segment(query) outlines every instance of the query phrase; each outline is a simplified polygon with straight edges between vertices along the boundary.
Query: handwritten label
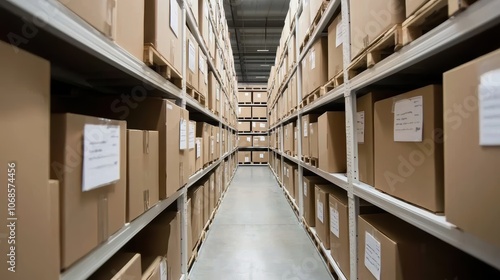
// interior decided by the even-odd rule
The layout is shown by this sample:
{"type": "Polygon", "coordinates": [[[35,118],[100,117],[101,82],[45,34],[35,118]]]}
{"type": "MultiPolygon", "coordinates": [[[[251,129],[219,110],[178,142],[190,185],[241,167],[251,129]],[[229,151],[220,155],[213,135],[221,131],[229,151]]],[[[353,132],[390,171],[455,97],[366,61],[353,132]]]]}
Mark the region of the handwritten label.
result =
{"type": "Polygon", "coordinates": [[[190,122],[189,127],[189,149],[191,149],[195,148],[195,139],[196,139],[195,135],[196,127],[196,123],[194,123],[190,122]]]}
{"type": "Polygon", "coordinates": [[[319,222],[323,223],[324,217],[323,208],[323,204],[322,202],[318,200],[317,203],[317,218],[321,221],[319,222]]]}
{"type": "Polygon", "coordinates": [[[357,122],[356,128],[357,136],[357,142],[360,143],[364,143],[365,129],[365,116],[364,111],[360,111],[362,112],[357,112],[356,122],[357,122]]]}
{"type": "Polygon", "coordinates": [[[82,182],[82,191],[87,191],[107,185],[120,179],[120,127],[116,125],[102,125],[86,124],[84,127],[84,145],[83,149],[84,155],[83,159],[82,182]]]}
{"type": "Polygon", "coordinates": [[[500,145],[500,73],[500,69],[483,74],[481,77],[481,83],[478,88],[479,102],[479,117],[480,139],[480,145],[485,146],[496,146],[500,145]]]}
{"type": "Polygon", "coordinates": [[[380,280],[381,268],[381,247],[380,242],[377,241],[372,235],[365,231],[365,250],[364,263],[367,268],[377,280],[380,280]]]}
{"type": "Polygon", "coordinates": [[[180,145],[179,149],[182,150],[188,149],[187,148],[187,121],[183,119],[181,119],[180,122],[180,145]]]}
{"type": "Polygon", "coordinates": [[[339,213],[336,208],[330,207],[330,230],[338,239],[339,237],[339,213]]]}
{"type": "Polygon", "coordinates": [[[422,142],[423,126],[423,100],[422,96],[418,96],[409,99],[405,99],[396,101],[395,105],[394,114],[394,142],[422,142]]]}

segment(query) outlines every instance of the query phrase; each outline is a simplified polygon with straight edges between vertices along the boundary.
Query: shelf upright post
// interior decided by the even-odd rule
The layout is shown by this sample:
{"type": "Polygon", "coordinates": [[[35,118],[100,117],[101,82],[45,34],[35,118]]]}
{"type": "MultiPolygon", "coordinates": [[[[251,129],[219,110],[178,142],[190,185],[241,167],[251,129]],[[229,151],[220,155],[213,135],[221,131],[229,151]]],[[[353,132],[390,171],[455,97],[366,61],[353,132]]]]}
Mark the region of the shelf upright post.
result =
{"type": "MultiPolygon", "coordinates": [[[[298,181],[299,186],[298,188],[299,192],[298,197],[299,217],[299,221],[301,221],[304,215],[303,198],[303,178],[302,145],[302,127],[301,122],[302,110],[297,109],[297,139],[298,143],[297,145],[298,149],[297,154],[299,164],[298,165],[298,181]]],[[[296,40],[295,45],[296,54],[297,60],[297,68],[296,73],[297,77],[297,103],[300,103],[302,100],[302,64],[300,58],[300,44],[299,40],[296,40]]],[[[296,14],[296,18],[295,33],[297,36],[299,25],[299,13],[304,11],[302,8],[303,2],[299,4],[299,8],[296,14]]]]}
{"type": "MultiPolygon", "coordinates": [[[[188,274],[188,263],[189,259],[188,248],[188,231],[187,202],[188,198],[187,193],[187,186],[185,186],[186,189],[177,201],[178,210],[180,211],[181,223],[181,271],[185,280],[188,274]]],[[[181,6],[182,17],[182,21],[181,36],[182,44],[181,55],[186,49],[187,19],[186,8],[188,3],[184,0],[177,0],[179,5],[181,6]]],[[[181,103],[181,107],[185,109],[186,107],[186,72],[187,61],[186,55],[182,55],[182,84],[181,103]]]]}

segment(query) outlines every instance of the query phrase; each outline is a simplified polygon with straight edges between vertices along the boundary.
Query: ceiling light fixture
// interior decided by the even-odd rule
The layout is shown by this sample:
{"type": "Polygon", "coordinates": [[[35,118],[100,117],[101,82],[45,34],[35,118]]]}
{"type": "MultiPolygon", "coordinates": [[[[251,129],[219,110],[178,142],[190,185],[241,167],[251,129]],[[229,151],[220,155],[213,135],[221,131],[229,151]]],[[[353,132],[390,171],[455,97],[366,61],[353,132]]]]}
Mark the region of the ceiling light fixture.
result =
{"type": "Polygon", "coordinates": [[[264,79],[267,77],[263,76],[256,76],[256,78],[260,79],[264,79]]]}
{"type": "Polygon", "coordinates": [[[263,67],[268,67],[271,65],[267,64],[263,64],[259,66],[263,67]]]}
{"type": "Polygon", "coordinates": [[[261,50],[257,50],[257,52],[267,52],[270,50],[266,49],[259,49],[261,50]]]}

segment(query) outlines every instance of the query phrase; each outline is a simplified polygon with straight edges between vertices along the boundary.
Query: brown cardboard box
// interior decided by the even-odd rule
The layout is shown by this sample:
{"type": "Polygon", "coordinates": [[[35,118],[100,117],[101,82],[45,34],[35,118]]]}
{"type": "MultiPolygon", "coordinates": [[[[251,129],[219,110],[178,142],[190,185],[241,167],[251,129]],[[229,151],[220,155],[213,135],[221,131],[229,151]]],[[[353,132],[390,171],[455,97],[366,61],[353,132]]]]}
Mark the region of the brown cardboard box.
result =
{"type": "Polygon", "coordinates": [[[269,145],[269,143],[268,136],[253,136],[253,147],[268,147],[269,145]]]}
{"type": "Polygon", "coordinates": [[[310,0],[304,0],[302,4],[303,7],[302,12],[299,18],[298,23],[298,31],[297,36],[298,44],[300,45],[304,42],[305,36],[311,24],[310,11],[310,6],[309,4],[310,0]]]}
{"type": "Polygon", "coordinates": [[[292,155],[297,156],[298,154],[298,136],[299,138],[298,132],[299,134],[298,130],[298,127],[295,126],[294,131],[294,151],[293,149],[294,154],[292,155]]]}
{"type": "Polygon", "coordinates": [[[203,189],[203,226],[202,228],[203,230],[208,221],[210,216],[210,194],[209,196],[210,190],[210,183],[209,178],[206,178],[204,182],[203,189]]]}
{"type": "Polygon", "coordinates": [[[287,153],[289,152],[292,153],[294,148],[294,124],[293,122],[284,126],[284,152],[287,153]]]}
{"type": "MultiPolygon", "coordinates": [[[[215,142],[216,144],[215,136],[210,136],[210,160],[211,162],[215,160],[216,160],[216,153],[215,142]]],[[[211,125],[212,130],[214,129],[213,125],[212,127],[211,125]]]]}
{"type": "Polygon", "coordinates": [[[263,121],[259,122],[252,122],[252,131],[255,132],[266,132],[268,130],[268,126],[267,122],[263,121]]]}
{"type": "Polygon", "coordinates": [[[188,196],[191,198],[191,215],[190,220],[191,218],[192,234],[192,241],[191,245],[190,250],[193,250],[202,232],[204,224],[203,221],[203,186],[196,186],[189,190],[188,196]]]}
{"type": "Polygon", "coordinates": [[[372,186],[374,185],[374,129],[373,124],[374,102],[396,95],[391,93],[377,92],[375,93],[371,92],[358,98],[356,103],[357,107],[357,132],[358,154],[358,172],[359,180],[372,186]]]}
{"type": "Polygon", "coordinates": [[[338,263],[341,270],[348,280],[350,277],[350,267],[349,222],[348,203],[347,192],[336,189],[334,189],[329,192],[328,205],[329,203],[329,211],[328,215],[329,219],[329,238],[331,254],[335,261],[338,263]]]}
{"type": "Polygon", "coordinates": [[[239,106],[238,109],[238,113],[239,118],[252,118],[252,107],[243,107],[239,106]]]}
{"type": "Polygon", "coordinates": [[[147,258],[161,256],[166,256],[167,262],[167,279],[180,279],[181,275],[181,231],[180,212],[174,212],[164,211],[142,230],[126,245],[125,250],[131,252],[135,252],[140,253],[142,258],[147,258]]]}
{"type": "Polygon", "coordinates": [[[330,227],[329,204],[329,194],[335,186],[328,184],[323,185],[321,184],[315,184],[315,197],[316,213],[315,218],[316,232],[320,240],[323,244],[328,251],[330,248],[330,227]]]}
{"type": "Polygon", "coordinates": [[[303,97],[311,93],[320,87],[326,84],[328,77],[328,37],[320,37],[312,46],[308,53],[307,58],[308,61],[307,66],[308,67],[306,72],[307,74],[307,91],[303,92],[303,97]]]}
{"type": "Polygon", "coordinates": [[[238,122],[238,126],[237,128],[239,132],[250,132],[251,130],[251,122],[246,121],[246,122],[244,121],[242,122],[238,122]]]}
{"type": "Polygon", "coordinates": [[[328,28],[328,79],[329,81],[335,77],[338,74],[343,71],[343,45],[342,18],[340,13],[332,22],[328,28]]]}
{"type": "Polygon", "coordinates": [[[194,121],[189,121],[188,142],[188,172],[189,176],[188,178],[195,174],[197,170],[196,161],[197,157],[196,156],[196,122],[194,121]]]}
{"type": "Polygon", "coordinates": [[[238,151],[238,162],[241,163],[251,163],[252,161],[252,156],[250,151],[238,151]]]}
{"type": "Polygon", "coordinates": [[[318,138],[319,162],[319,168],[324,171],[330,173],[346,172],[347,165],[346,146],[345,112],[326,112],[318,118],[318,128],[319,134],[318,138]]]}
{"type": "Polygon", "coordinates": [[[252,103],[252,92],[238,92],[238,102],[241,103],[252,103]]]}
{"type": "Polygon", "coordinates": [[[309,10],[310,12],[310,19],[312,23],[322,8],[323,6],[324,1],[322,0],[309,0],[310,4],[309,10]]]}
{"type": "Polygon", "coordinates": [[[267,118],[267,108],[265,107],[251,107],[252,109],[252,117],[255,118],[267,118]]]}
{"type": "Polygon", "coordinates": [[[188,258],[190,259],[193,254],[193,249],[194,245],[193,240],[193,231],[192,214],[193,208],[192,203],[192,199],[188,194],[188,198],[186,202],[187,220],[187,246],[188,258]]]}
{"type": "Polygon", "coordinates": [[[198,55],[199,53],[199,47],[197,42],[195,38],[189,30],[187,30],[186,43],[186,61],[187,65],[186,70],[186,82],[189,87],[198,91],[200,90],[198,86],[199,82],[199,65],[198,67],[199,59],[198,55]]]}
{"type": "Polygon", "coordinates": [[[201,122],[197,122],[197,131],[196,136],[198,137],[202,137],[203,139],[203,145],[202,143],[203,149],[203,165],[204,165],[208,164],[211,160],[211,125],[201,122]]]}
{"type": "Polygon", "coordinates": [[[140,60],[143,61],[144,55],[144,24],[145,6],[144,1],[116,1],[116,34],[115,39],[116,43],[140,60]]]}
{"type": "Polygon", "coordinates": [[[407,18],[411,15],[421,7],[427,2],[430,0],[405,0],[406,16],[407,18]]]}
{"type": "Polygon", "coordinates": [[[296,38],[295,34],[296,33],[292,34],[288,43],[288,64],[290,68],[296,63],[296,38]]]}
{"type": "Polygon", "coordinates": [[[267,103],[267,96],[266,92],[253,92],[253,103],[267,103]]]}
{"type": "MultiPolygon", "coordinates": [[[[183,26],[180,6],[176,1],[170,0],[145,0],[144,33],[144,44],[151,44],[167,61],[171,63],[172,67],[180,74],[182,73],[182,56],[181,56],[183,45],[181,37],[181,31],[183,26]],[[175,7],[175,9],[170,10],[170,7],[175,7]],[[175,24],[175,18],[177,18],[177,24],[175,24]]],[[[69,3],[77,3],[81,1],[72,1],[69,3]]],[[[96,13],[93,8],[90,13],[96,13]]]]}
{"type": "MultiPolygon", "coordinates": [[[[494,100],[485,98],[484,105],[480,105],[481,95],[494,87],[491,83],[498,80],[490,71],[494,71],[500,67],[500,52],[498,50],[444,73],[443,81],[444,91],[444,153],[445,211],[447,220],[464,230],[500,248],[500,226],[496,222],[500,214],[500,209],[498,205],[500,175],[498,168],[500,161],[500,147],[496,145],[483,146],[480,141],[482,132],[481,125],[480,112],[489,113],[482,108],[494,100]]],[[[493,94],[484,96],[492,98],[493,94]]]]}
{"type": "Polygon", "coordinates": [[[316,123],[310,123],[309,126],[309,133],[310,131],[309,138],[309,145],[310,157],[313,158],[317,159],[319,158],[318,145],[318,137],[319,133],[318,128],[318,122],[314,122],[316,123]]]}
{"type": "Polygon", "coordinates": [[[127,208],[126,221],[129,222],[135,219],[159,201],[159,152],[158,131],[153,131],[127,130],[127,208]]]}
{"type": "Polygon", "coordinates": [[[293,168],[293,175],[294,181],[293,179],[294,184],[293,186],[294,192],[294,196],[293,196],[297,205],[298,205],[299,201],[299,195],[300,197],[299,188],[299,182],[298,169],[295,165],[293,168]]]}
{"type": "Polygon", "coordinates": [[[241,135],[239,136],[238,137],[238,146],[241,147],[252,147],[252,136],[246,135],[241,135]]]}
{"type": "MultiPolygon", "coordinates": [[[[61,186],[61,208],[60,212],[61,226],[61,267],[66,268],[82,257],[122,227],[125,223],[127,174],[126,155],[127,144],[126,129],[126,122],[72,114],[54,114],[51,118],[51,177],[59,179],[61,186]],[[113,181],[113,177],[88,184],[83,191],[84,177],[84,158],[73,154],[81,155],[86,144],[92,139],[101,139],[112,132],[107,129],[111,126],[117,126],[119,130],[119,165],[118,172],[119,179],[113,183],[108,183],[101,187],[93,188],[104,183],[113,181]],[[89,129],[88,134],[84,134],[85,126],[89,129]],[[92,130],[88,125],[96,125],[92,130]]],[[[89,175],[91,179],[101,175],[89,175]]]]}
{"type": "Polygon", "coordinates": [[[63,4],[69,9],[73,12],[79,16],[88,23],[108,37],[113,38],[116,34],[116,23],[117,13],[116,4],[111,6],[108,0],[94,0],[82,2],[78,1],[68,1],[58,0],[63,4]]]}
{"type": "Polygon", "coordinates": [[[302,116],[301,120],[302,122],[302,126],[303,134],[301,135],[302,139],[302,156],[306,157],[310,157],[311,156],[310,151],[310,144],[309,146],[310,140],[309,141],[310,135],[310,129],[308,129],[310,125],[308,124],[318,122],[318,119],[319,115],[317,114],[310,114],[302,116]]]}
{"type": "Polygon", "coordinates": [[[269,160],[269,155],[267,151],[252,151],[252,162],[257,163],[267,163],[269,160]]]}
{"type": "Polygon", "coordinates": [[[89,279],[101,280],[108,279],[142,279],[141,258],[141,254],[119,252],[110,259],[95,272],[89,279]]]}
{"type": "Polygon", "coordinates": [[[295,196],[294,183],[294,169],[292,165],[285,162],[283,171],[284,185],[291,197],[294,197],[295,196]]]}
{"type": "Polygon", "coordinates": [[[166,258],[159,256],[155,258],[153,257],[148,258],[153,260],[151,261],[153,262],[149,261],[150,262],[149,266],[145,267],[144,264],[145,264],[144,257],[141,260],[143,272],[142,275],[141,280],[159,280],[166,279],[167,275],[167,263],[166,258]]]}
{"type": "Polygon", "coordinates": [[[198,1],[198,17],[199,29],[206,46],[210,49],[210,44],[211,42],[209,36],[209,30],[210,26],[209,25],[210,20],[209,19],[209,5],[208,0],[192,0],[194,1],[198,1]]]}
{"type": "Polygon", "coordinates": [[[215,174],[216,173],[212,172],[209,177],[209,216],[210,218],[215,209],[216,197],[216,191],[215,178],[215,174]]]}
{"type": "Polygon", "coordinates": [[[350,4],[351,44],[351,58],[355,58],[363,50],[368,46],[380,35],[391,28],[396,24],[402,23],[405,18],[405,5],[404,0],[374,0],[365,2],[361,1],[350,0],[350,4]]]}
{"type": "Polygon", "coordinates": [[[1,178],[2,182],[8,182],[9,174],[15,173],[14,187],[20,186],[13,191],[13,187],[6,184],[0,189],[0,197],[2,197],[2,206],[0,210],[0,219],[5,222],[10,216],[8,212],[9,193],[16,192],[16,226],[15,263],[10,263],[11,255],[10,248],[14,244],[9,244],[7,239],[10,235],[10,228],[5,225],[0,228],[0,258],[2,265],[0,272],[0,278],[17,280],[32,279],[58,279],[60,270],[59,247],[59,186],[57,181],[49,180],[50,158],[50,63],[21,49],[15,52],[11,45],[0,41],[0,55],[2,59],[0,66],[0,83],[5,93],[0,94],[0,111],[2,115],[0,119],[0,127],[5,133],[2,137],[0,148],[0,161],[3,167],[1,178]],[[16,171],[12,170],[14,161],[16,171]]]}
{"type": "Polygon", "coordinates": [[[215,112],[216,115],[220,115],[220,86],[217,80],[212,71],[210,71],[209,74],[209,78],[208,103],[208,107],[215,112]]]}
{"type": "MultiPolygon", "coordinates": [[[[442,99],[441,86],[431,85],[390,98],[375,103],[374,123],[375,135],[375,187],[389,194],[432,211],[441,213],[444,209],[443,154],[442,134],[436,133],[442,130],[442,99]],[[422,142],[395,142],[395,135],[394,128],[395,116],[392,110],[396,111],[397,102],[404,99],[409,99],[414,97],[415,99],[408,101],[409,106],[423,107],[422,126],[422,142]],[[415,100],[420,97],[422,101],[420,105],[415,100]]],[[[406,114],[411,108],[401,113],[406,114]]]]}
{"type": "Polygon", "coordinates": [[[180,156],[180,162],[181,186],[186,185],[190,176],[189,167],[189,111],[180,107],[180,120],[179,124],[180,130],[179,144],[180,156]]]}
{"type": "Polygon", "coordinates": [[[203,138],[201,137],[196,137],[196,149],[195,147],[196,152],[195,166],[196,172],[202,169],[204,164],[203,153],[204,155],[203,148],[204,150],[203,143],[203,138]]]}
{"type": "Polygon", "coordinates": [[[315,184],[324,184],[325,182],[323,179],[317,176],[303,176],[303,200],[304,214],[304,218],[307,223],[307,225],[311,227],[315,227],[316,212],[315,207],[315,184]]]}
{"type": "Polygon", "coordinates": [[[208,65],[207,58],[203,53],[203,52],[200,47],[198,55],[198,90],[202,96],[207,97],[208,97],[208,89],[209,85],[208,78],[208,65]]]}
{"type": "Polygon", "coordinates": [[[221,132],[220,127],[216,126],[214,128],[215,147],[215,153],[214,160],[218,160],[221,156],[221,132]]]}

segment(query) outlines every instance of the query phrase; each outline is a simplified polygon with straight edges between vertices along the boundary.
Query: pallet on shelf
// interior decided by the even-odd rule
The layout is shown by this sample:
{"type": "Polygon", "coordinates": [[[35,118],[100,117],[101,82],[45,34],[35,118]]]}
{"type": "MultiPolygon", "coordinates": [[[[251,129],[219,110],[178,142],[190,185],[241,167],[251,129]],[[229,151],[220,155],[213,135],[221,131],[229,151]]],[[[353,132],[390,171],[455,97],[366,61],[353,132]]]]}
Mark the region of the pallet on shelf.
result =
{"type": "Polygon", "coordinates": [[[317,168],[319,168],[319,162],[318,158],[308,157],[302,156],[302,161],[307,164],[313,166],[317,168]]]}
{"type": "Polygon", "coordinates": [[[329,1],[323,1],[320,8],[318,12],[312,21],[312,22],[308,30],[305,35],[304,40],[299,47],[300,53],[308,43],[310,39],[311,36],[317,27],[329,3],[329,1]]]}
{"type": "Polygon", "coordinates": [[[299,107],[301,109],[308,105],[312,103],[319,98],[325,95],[326,94],[325,87],[323,86],[321,86],[315,90],[311,93],[306,96],[301,102],[299,107]]]}
{"type": "Polygon", "coordinates": [[[179,88],[182,88],[182,75],[173,67],[171,63],[160,54],[155,48],[153,44],[148,43],[144,45],[144,51],[143,60],[145,64],[154,70],[163,77],[171,82],[179,88]]]}
{"type": "Polygon", "coordinates": [[[199,92],[189,85],[186,84],[186,94],[190,96],[204,107],[207,107],[208,105],[207,101],[206,103],[206,98],[199,92]]]}
{"type": "Polygon", "coordinates": [[[343,83],[344,85],[344,75],[343,71],[342,71],[333,78],[327,82],[324,86],[327,93],[333,89],[342,85],[343,83]]]}
{"type": "Polygon", "coordinates": [[[348,72],[349,80],[361,73],[367,69],[372,67],[379,62],[391,55],[397,51],[402,48],[402,31],[400,24],[397,24],[378,37],[363,51],[357,56],[347,68],[348,72]]]}

